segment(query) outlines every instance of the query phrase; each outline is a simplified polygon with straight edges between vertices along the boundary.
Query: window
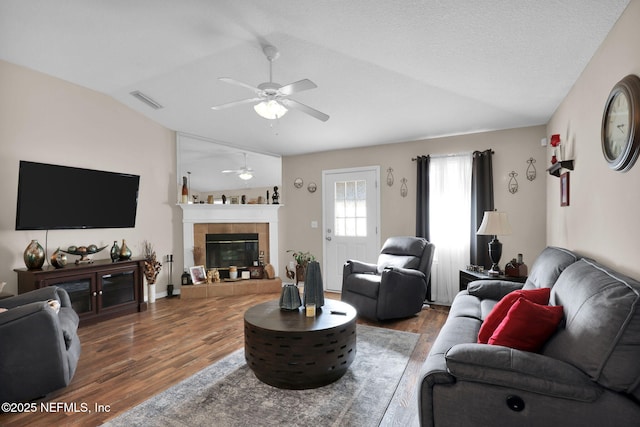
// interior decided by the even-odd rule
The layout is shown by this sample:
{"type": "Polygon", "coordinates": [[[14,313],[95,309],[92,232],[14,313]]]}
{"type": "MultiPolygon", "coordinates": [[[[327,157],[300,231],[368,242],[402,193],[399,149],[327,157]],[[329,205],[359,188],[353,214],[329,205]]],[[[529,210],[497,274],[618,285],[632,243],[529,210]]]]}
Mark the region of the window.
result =
{"type": "Polygon", "coordinates": [[[353,181],[340,181],[335,183],[335,199],[334,204],[335,208],[334,219],[334,234],[337,236],[354,237],[367,237],[367,217],[366,194],[366,180],[355,180],[353,181]]]}
{"type": "Polygon", "coordinates": [[[432,270],[432,299],[438,303],[450,304],[458,291],[458,281],[459,269],[468,263],[470,248],[469,234],[471,215],[471,190],[472,156],[468,154],[442,157],[431,157],[430,164],[429,184],[430,194],[430,239],[436,248],[432,270]]]}

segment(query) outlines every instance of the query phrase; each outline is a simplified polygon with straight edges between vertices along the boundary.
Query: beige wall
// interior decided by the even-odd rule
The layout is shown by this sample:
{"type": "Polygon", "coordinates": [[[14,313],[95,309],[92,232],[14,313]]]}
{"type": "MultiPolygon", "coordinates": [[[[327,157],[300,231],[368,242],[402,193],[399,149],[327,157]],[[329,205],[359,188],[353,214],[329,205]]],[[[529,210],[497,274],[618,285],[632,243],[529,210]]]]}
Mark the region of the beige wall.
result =
{"type": "Polygon", "coordinates": [[[604,263],[636,278],[640,278],[640,265],[638,261],[640,234],[640,163],[624,174],[609,169],[603,157],[601,147],[601,123],[603,111],[609,92],[618,81],[628,74],[640,75],[640,53],[637,42],[640,38],[640,1],[632,0],[627,9],[548,124],[547,134],[560,133],[563,140],[573,147],[575,158],[575,170],[570,173],[570,207],[560,207],[558,179],[547,179],[547,240],[549,244],[567,247],[604,263]]]}
{"type": "Polygon", "coordinates": [[[512,235],[499,238],[504,243],[502,264],[523,252],[525,261],[530,263],[545,246],[545,162],[546,150],[539,142],[545,135],[545,126],[532,127],[378,146],[287,157],[283,157],[283,174],[281,219],[281,238],[280,259],[287,263],[292,257],[284,251],[288,249],[310,251],[322,260],[323,248],[322,199],[322,170],[379,165],[381,173],[381,242],[392,235],[415,235],[416,164],[411,159],[417,155],[458,153],[491,148],[496,152],[493,159],[495,199],[496,208],[507,212],[514,231],[512,235]],[[518,172],[519,191],[513,195],[507,191],[510,171],[518,172]],[[531,157],[536,158],[537,178],[529,182],[526,178],[527,161],[531,157]],[[395,183],[391,188],[386,185],[387,170],[390,166],[394,171],[395,183]],[[400,184],[403,177],[407,178],[408,196],[404,199],[400,194],[400,184]],[[303,188],[297,190],[292,183],[297,176],[304,180],[303,188]],[[307,184],[313,181],[319,186],[314,194],[306,190],[307,184]],[[311,221],[318,221],[318,229],[311,228],[311,221]]]}
{"type": "MultiPolygon", "coordinates": [[[[173,252],[177,267],[182,265],[182,251],[173,249],[182,246],[181,214],[176,206],[176,175],[175,134],[107,96],[0,60],[0,194],[3,201],[0,205],[0,281],[8,282],[6,291],[17,293],[17,280],[12,269],[25,267],[21,254],[32,238],[45,245],[46,231],[14,231],[19,160],[24,160],[136,174],[141,176],[136,228],[123,229],[67,230],[53,230],[48,233],[49,254],[59,246],[96,244],[112,246],[114,240],[126,239],[135,256],[141,255],[142,242],[149,239],[160,257],[173,252]]],[[[73,191],[73,182],[55,186],[44,181],[42,191],[73,191]]],[[[166,292],[167,270],[163,268],[158,281],[159,296],[166,292]]],[[[95,259],[109,258],[108,249],[94,256],[95,259]]],[[[181,272],[174,269],[174,283],[178,283],[181,272]]],[[[69,256],[72,263],[76,257],[69,256]]]]}

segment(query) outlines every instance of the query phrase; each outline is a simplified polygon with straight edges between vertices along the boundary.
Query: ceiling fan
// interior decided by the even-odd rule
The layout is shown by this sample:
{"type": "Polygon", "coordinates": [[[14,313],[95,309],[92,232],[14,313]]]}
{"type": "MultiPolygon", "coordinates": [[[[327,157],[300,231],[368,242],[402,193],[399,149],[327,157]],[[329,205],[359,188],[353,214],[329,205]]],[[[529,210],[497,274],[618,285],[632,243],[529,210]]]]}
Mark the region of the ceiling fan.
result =
{"type": "Polygon", "coordinates": [[[253,178],[253,169],[248,167],[247,166],[247,154],[243,152],[244,156],[244,167],[240,169],[230,170],[223,170],[222,173],[226,174],[230,173],[234,173],[237,174],[240,179],[245,180],[249,180],[253,178]]]}
{"type": "Polygon", "coordinates": [[[328,115],[288,97],[291,95],[306,90],[312,89],[318,86],[307,78],[302,80],[282,86],[272,81],[272,69],[273,63],[280,55],[279,51],[274,46],[268,45],[263,47],[263,51],[269,62],[269,82],[260,83],[257,87],[226,77],[218,78],[223,82],[247,88],[255,93],[255,97],[232,102],[211,107],[214,111],[241,105],[254,103],[254,110],[261,116],[268,119],[277,119],[282,117],[290,108],[298,110],[324,122],[330,119],[328,115]]]}

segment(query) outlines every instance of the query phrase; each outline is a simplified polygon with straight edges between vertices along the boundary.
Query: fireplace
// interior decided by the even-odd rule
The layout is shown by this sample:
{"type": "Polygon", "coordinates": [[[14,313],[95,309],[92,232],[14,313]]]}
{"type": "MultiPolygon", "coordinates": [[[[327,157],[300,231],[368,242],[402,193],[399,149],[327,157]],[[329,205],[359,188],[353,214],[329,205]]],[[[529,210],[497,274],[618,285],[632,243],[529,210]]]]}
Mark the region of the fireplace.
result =
{"type": "Polygon", "coordinates": [[[279,273],[278,248],[278,209],[283,205],[228,205],[200,204],[180,204],[183,214],[183,268],[186,269],[194,265],[207,265],[206,252],[206,234],[236,234],[257,233],[259,242],[258,247],[258,258],[274,267],[276,277],[279,273]]]}
{"type": "Polygon", "coordinates": [[[225,233],[221,234],[206,234],[206,268],[217,268],[220,272],[222,278],[228,278],[229,274],[228,270],[230,266],[236,266],[240,270],[245,270],[259,260],[259,237],[258,233],[225,233]]]}

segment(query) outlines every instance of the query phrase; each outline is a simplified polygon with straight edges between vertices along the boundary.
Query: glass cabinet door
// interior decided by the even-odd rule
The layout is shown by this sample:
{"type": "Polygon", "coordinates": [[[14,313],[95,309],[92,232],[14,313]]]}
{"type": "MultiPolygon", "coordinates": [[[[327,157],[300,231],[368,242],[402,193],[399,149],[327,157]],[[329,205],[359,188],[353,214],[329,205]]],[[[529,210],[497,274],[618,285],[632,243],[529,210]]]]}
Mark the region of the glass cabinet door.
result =
{"type": "Polygon", "coordinates": [[[65,290],[69,295],[72,307],[78,315],[95,311],[95,301],[93,297],[92,284],[92,280],[90,276],[85,278],[78,278],[66,281],[55,283],[55,285],[65,290]]]}
{"type": "Polygon", "coordinates": [[[135,290],[135,273],[132,269],[128,271],[123,271],[106,274],[102,274],[100,277],[101,285],[101,298],[102,302],[101,307],[105,309],[111,307],[117,306],[122,304],[131,303],[136,301],[135,290]]]}

